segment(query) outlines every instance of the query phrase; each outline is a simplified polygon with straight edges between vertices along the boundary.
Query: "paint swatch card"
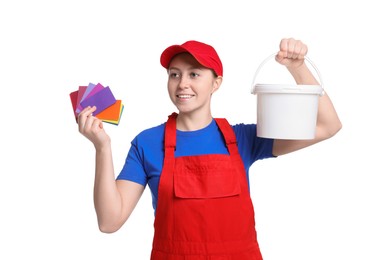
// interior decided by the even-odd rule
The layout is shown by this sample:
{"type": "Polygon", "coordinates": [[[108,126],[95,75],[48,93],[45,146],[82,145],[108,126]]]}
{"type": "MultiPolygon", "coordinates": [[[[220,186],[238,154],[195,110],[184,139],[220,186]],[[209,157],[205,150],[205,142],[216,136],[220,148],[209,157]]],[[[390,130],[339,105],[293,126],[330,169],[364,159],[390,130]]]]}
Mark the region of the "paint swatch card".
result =
{"type": "Polygon", "coordinates": [[[77,123],[77,117],[80,112],[85,108],[89,106],[96,106],[96,110],[93,115],[105,122],[113,124],[118,125],[123,111],[124,105],[122,104],[122,100],[117,100],[111,90],[108,86],[104,87],[103,85],[99,83],[97,84],[89,83],[88,86],[79,86],[78,90],[74,91],[70,93],[70,97],[74,115],[77,123]]]}

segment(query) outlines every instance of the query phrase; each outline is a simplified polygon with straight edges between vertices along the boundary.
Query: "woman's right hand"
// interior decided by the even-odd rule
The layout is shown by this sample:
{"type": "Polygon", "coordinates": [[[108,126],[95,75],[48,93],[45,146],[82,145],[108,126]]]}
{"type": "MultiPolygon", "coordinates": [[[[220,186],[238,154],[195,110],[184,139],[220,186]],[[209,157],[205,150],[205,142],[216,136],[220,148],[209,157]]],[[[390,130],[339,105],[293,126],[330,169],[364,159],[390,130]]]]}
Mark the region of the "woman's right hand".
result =
{"type": "Polygon", "coordinates": [[[96,111],[96,106],[92,107],[88,106],[81,111],[78,116],[78,121],[77,119],[78,124],[79,132],[83,135],[93,143],[96,149],[98,149],[110,144],[110,137],[105,131],[103,126],[103,122],[99,119],[93,116],[93,112],[96,111]]]}

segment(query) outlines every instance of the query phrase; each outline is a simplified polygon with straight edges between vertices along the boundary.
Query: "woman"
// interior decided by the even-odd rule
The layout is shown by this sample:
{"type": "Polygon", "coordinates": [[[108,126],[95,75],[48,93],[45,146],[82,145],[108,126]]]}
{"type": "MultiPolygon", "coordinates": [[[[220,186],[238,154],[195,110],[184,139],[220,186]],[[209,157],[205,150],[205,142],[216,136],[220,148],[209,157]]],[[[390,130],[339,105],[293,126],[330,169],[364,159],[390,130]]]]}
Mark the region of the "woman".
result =
{"type": "MultiPolygon", "coordinates": [[[[143,131],[133,139],[125,164],[119,175],[115,178],[110,139],[104,129],[102,121],[93,116],[96,107],[85,108],[78,116],[79,131],[94,144],[96,152],[96,167],[94,191],[94,200],[100,231],[108,233],[115,232],[122,226],[131,214],[147,185],[151,188],[155,213],[155,229],[151,259],[262,259],[257,240],[253,208],[249,191],[248,174],[249,168],[256,160],[275,157],[298,150],[332,137],[341,129],[341,123],[329,97],[325,94],[320,98],[318,112],[315,138],[311,140],[278,140],[256,137],[256,124],[239,124],[232,126],[224,118],[213,118],[210,105],[212,95],[221,87],[223,76],[223,66],[218,54],[212,46],[196,41],[189,41],[181,45],[173,45],[164,50],[160,59],[162,65],[168,71],[168,91],[171,100],[179,111],[170,115],[167,122],[143,131]]],[[[305,63],[307,46],[300,41],[291,38],[281,40],[276,60],[287,68],[298,84],[319,85],[305,63]]]]}

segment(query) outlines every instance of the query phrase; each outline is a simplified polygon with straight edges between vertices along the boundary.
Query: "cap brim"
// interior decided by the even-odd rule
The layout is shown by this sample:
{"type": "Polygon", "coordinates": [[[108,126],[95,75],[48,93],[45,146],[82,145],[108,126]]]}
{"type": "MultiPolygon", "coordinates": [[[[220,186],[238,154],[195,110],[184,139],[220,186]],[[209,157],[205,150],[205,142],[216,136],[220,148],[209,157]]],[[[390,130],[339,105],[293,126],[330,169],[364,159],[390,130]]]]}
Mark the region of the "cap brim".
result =
{"type": "Polygon", "coordinates": [[[171,59],[176,55],[180,53],[188,52],[190,53],[187,49],[179,45],[173,45],[165,49],[161,55],[160,62],[163,67],[167,69],[168,69],[171,59]]]}

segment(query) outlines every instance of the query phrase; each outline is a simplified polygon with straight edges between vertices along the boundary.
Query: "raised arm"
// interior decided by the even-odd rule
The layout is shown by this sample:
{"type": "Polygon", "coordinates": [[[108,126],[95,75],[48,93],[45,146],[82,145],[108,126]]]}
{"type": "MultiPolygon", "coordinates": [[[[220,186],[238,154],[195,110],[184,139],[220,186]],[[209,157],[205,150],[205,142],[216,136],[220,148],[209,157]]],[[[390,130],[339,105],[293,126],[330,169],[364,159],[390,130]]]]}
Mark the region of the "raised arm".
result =
{"type": "MultiPolygon", "coordinates": [[[[319,99],[318,111],[315,138],[310,140],[288,140],[274,139],[273,155],[277,156],[289,153],[306,147],[327,139],[333,136],[341,129],[342,125],[335,109],[328,95],[325,93],[319,99]]],[[[308,50],[306,45],[300,41],[292,38],[287,39],[282,39],[280,43],[280,50],[275,59],[281,64],[286,66],[286,67],[294,78],[297,84],[316,85],[320,85],[305,63],[305,56],[308,50]]]]}
{"type": "Polygon", "coordinates": [[[96,107],[87,107],[79,114],[78,119],[79,132],[92,142],[96,151],[95,177],[94,188],[94,201],[98,222],[99,228],[102,232],[109,233],[117,231],[126,221],[132,212],[140,198],[144,190],[144,186],[130,181],[116,181],[115,176],[112,155],[111,144],[111,140],[104,129],[102,121],[95,117],[91,114],[96,110],[96,107]]]}

